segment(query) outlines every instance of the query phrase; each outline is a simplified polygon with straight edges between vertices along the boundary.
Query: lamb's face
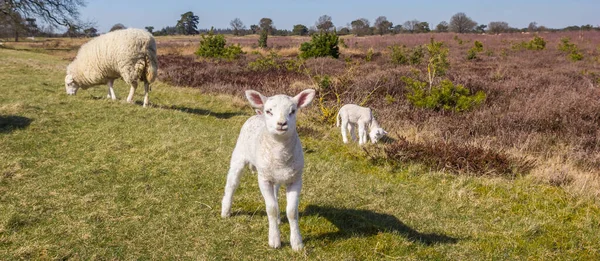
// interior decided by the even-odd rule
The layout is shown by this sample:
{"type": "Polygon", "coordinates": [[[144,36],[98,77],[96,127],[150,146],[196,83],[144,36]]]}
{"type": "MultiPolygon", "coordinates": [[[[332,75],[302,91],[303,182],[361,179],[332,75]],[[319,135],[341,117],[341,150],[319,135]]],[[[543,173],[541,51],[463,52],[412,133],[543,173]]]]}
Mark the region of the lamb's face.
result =
{"type": "Polygon", "coordinates": [[[67,74],[65,78],[65,82],[66,92],[68,95],[75,95],[79,87],[75,82],[73,78],[70,74],[67,74]]]}
{"type": "Polygon", "coordinates": [[[257,114],[263,115],[266,125],[267,131],[272,134],[277,135],[287,135],[295,132],[296,128],[296,114],[298,109],[307,106],[311,102],[316,92],[310,88],[293,97],[285,95],[277,95],[270,97],[266,97],[256,91],[250,90],[246,91],[246,95],[251,104],[256,110],[257,114]]]}
{"type": "Polygon", "coordinates": [[[369,135],[372,142],[373,143],[375,143],[383,137],[388,134],[384,129],[380,128],[375,128],[370,131],[369,135]]]}
{"type": "Polygon", "coordinates": [[[280,135],[288,134],[288,130],[295,130],[296,126],[296,119],[297,105],[292,101],[292,97],[287,96],[283,95],[275,95],[277,96],[270,97],[266,100],[263,110],[267,129],[271,134],[280,135]]]}

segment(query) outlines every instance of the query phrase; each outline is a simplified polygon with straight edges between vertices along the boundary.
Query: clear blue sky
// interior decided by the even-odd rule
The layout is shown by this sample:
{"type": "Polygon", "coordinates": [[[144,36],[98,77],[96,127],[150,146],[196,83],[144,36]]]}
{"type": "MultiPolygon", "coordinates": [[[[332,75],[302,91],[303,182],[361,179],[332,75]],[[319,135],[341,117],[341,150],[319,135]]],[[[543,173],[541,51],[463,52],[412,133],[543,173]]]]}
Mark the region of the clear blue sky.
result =
{"type": "Polygon", "coordinates": [[[219,1],[175,0],[160,1],[146,0],[88,0],[87,6],[81,10],[81,19],[96,22],[99,32],[107,32],[115,23],[121,23],[128,27],[144,28],[146,26],[154,26],[156,31],[166,26],[173,26],[183,13],[191,11],[199,17],[199,28],[229,28],[229,22],[235,18],[240,18],[247,27],[258,22],[263,17],[271,18],[277,28],[291,30],[294,24],[303,24],[309,27],[313,25],[318,17],[325,14],[331,16],[335,27],[344,26],[357,18],[367,18],[372,24],[378,16],[384,16],[395,25],[414,19],[431,23],[429,27],[434,28],[440,21],[449,21],[452,15],[458,12],[463,12],[480,24],[487,24],[492,21],[505,21],[512,27],[523,28],[533,21],[550,28],[561,28],[571,25],[591,24],[597,27],[600,23],[600,0],[529,0],[464,0],[442,1],[437,0],[423,1],[414,1],[324,0],[282,0],[278,1],[254,0],[223,0],[219,1]]]}

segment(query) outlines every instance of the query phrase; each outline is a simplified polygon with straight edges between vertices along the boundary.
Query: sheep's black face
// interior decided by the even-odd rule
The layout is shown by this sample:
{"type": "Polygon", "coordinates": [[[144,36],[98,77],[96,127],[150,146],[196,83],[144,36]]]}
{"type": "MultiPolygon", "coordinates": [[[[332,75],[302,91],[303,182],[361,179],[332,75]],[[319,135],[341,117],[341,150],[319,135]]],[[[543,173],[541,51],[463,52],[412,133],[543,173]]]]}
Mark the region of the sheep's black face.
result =
{"type": "Polygon", "coordinates": [[[66,93],[69,95],[75,95],[79,87],[74,81],[74,80],[72,76],[68,74],[67,76],[66,74],[65,81],[66,93]]]}

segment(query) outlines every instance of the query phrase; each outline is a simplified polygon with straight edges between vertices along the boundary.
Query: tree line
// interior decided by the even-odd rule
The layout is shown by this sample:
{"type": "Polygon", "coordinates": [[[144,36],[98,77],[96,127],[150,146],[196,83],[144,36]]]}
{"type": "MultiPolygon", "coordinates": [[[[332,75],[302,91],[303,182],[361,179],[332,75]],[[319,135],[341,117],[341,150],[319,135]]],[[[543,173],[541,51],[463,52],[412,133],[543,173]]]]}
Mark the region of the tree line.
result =
{"type": "MultiPolygon", "coordinates": [[[[446,32],[465,33],[486,33],[493,34],[521,32],[562,31],[587,30],[600,30],[600,27],[595,27],[591,25],[575,26],[570,26],[560,29],[552,29],[532,22],[525,28],[516,28],[503,21],[494,21],[487,24],[479,24],[461,11],[452,16],[448,22],[442,20],[434,28],[427,22],[416,20],[409,20],[401,24],[395,24],[383,16],[377,17],[372,25],[368,19],[364,18],[357,19],[343,26],[335,27],[330,15],[321,15],[312,27],[301,24],[294,25],[292,29],[277,29],[271,18],[262,18],[258,24],[253,24],[248,27],[238,18],[231,20],[229,28],[222,28],[212,29],[215,34],[232,34],[238,36],[253,34],[261,34],[264,30],[269,35],[277,35],[281,36],[296,35],[304,36],[319,32],[334,32],[339,35],[348,35],[352,34],[357,36],[378,35],[409,33],[446,32]]],[[[145,27],[155,35],[190,35],[208,32],[210,29],[198,29],[198,17],[190,11],[181,15],[175,26],[169,26],[157,31],[153,31],[154,27],[145,27]]]]}
{"type": "MultiPolygon", "coordinates": [[[[427,22],[416,20],[409,20],[401,24],[395,24],[383,16],[377,17],[372,25],[367,18],[359,18],[337,28],[329,15],[321,15],[313,25],[296,24],[290,29],[282,29],[276,28],[272,19],[268,18],[263,18],[248,27],[238,18],[231,20],[229,28],[216,28],[213,32],[219,34],[247,35],[252,34],[277,35],[283,36],[292,35],[310,35],[317,32],[334,32],[339,35],[346,35],[353,34],[359,36],[410,33],[444,32],[467,33],[488,33],[529,32],[571,30],[600,30],[600,28],[591,25],[575,26],[570,26],[560,29],[552,29],[539,25],[535,22],[531,22],[527,28],[515,28],[503,21],[496,21],[485,24],[479,24],[465,14],[461,12],[452,16],[448,22],[444,21],[439,22],[436,26],[432,26],[427,22]]],[[[15,41],[24,36],[36,36],[93,37],[99,34],[94,23],[79,21],[79,8],[86,6],[83,0],[21,0],[17,1],[5,0],[0,0],[0,37],[14,37],[15,41]],[[55,33],[56,28],[66,28],[65,33],[55,33]]],[[[145,26],[146,30],[156,35],[194,35],[206,32],[210,29],[198,29],[199,17],[190,11],[181,15],[174,25],[165,27],[155,31],[153,26],[145,26]]],[[[121,24],[115,24],[110,31],[126,28],[121,24]]]]}

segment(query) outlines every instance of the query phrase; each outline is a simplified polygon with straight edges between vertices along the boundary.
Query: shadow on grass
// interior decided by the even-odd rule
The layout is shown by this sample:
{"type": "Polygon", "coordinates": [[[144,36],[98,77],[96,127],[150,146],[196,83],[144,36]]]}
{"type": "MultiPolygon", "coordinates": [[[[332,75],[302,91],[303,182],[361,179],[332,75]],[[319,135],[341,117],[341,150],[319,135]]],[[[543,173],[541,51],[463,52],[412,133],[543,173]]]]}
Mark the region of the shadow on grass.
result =
{"type": "Polygon", "coordinates": [[[321,206],[309,205],[300,216],[308,216],[315,215],[323,217],[336,226],[340,231],[327,233],[319,235],[314,238],[307,238],[307,240],[323,239],[336,240],[358,236],[365,237],[375,235],[384,232],[396,232],[411,241],[427,245],[442,244],[454,244],[459,240],[442,234],[430,233],[421,233],[413,229],[402,222],[392,215],[379,213],[368,210],[344,209],[326,206],[322,207],[321,206]]]}
{"type": "MultiPolygon", "coordinates": [[[[228,119],[233,117],[243,115],[247,115],[242,112],[223,112],[225,113],[218,112],[214,112],[209,110],[197,108],[192,108],[183,106],[173,105],[168,106],[166,105],[150,104],[150,106],[162,109],[174,110],[192,114],[206,116],[212,116],[216,118],[223,119],[228,119]]],[[[137,101],[136,104],[143,105],[142,101],[137,101]]]]}
{"type": "Polygon", "coordinates": [[[32,121],[31,119],[25,117],[19,116],[1,116],[0,114],[0,133],[9,133],[17,129],[22,129],[28,127],[32,121]]]}

